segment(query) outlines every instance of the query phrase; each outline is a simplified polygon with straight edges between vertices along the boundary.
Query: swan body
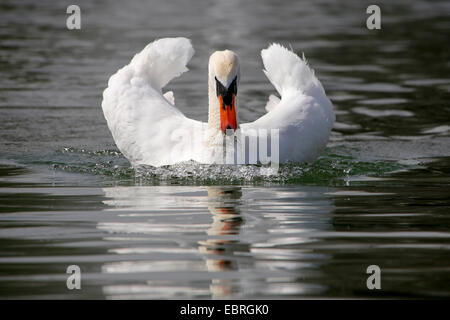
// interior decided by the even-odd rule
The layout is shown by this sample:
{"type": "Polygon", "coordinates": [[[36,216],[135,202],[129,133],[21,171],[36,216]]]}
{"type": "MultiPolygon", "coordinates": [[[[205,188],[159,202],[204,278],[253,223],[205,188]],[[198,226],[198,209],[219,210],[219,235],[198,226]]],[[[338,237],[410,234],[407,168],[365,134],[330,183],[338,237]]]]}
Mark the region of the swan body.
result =
{"type": "MultiPolygon", "coordinates": [[[[109,80],[108,85],[103,94],[102,108],[109,128],[118,148],[129,160],[133,165],[142,165],[161,166],[191,160],[203,163],[219,163],[223,158],[222,149],[225,145],[224,139],[234,139],[232,150],[245,163],[252,163],[251,148],[246,141],[261,140],[261,132],[278,138],[269,142],[272,156],[276,150],[279,164],[289,161],[300,162],[310,162],[315,160],[326,146],[335,118],[332,105],[327,97],[321,84],[305,61],[289,50],[276,43],[261,51],[265,74],[276,89],[280,97],[271,95],[265,107],[268,112],[254,122],[239,124],[237,90],[240,77],[238,56],[230,50],[218,51],[212,54],[209,61],[208,88],[208,123],[203,123],[186,117],[175,105],[173,92],[163,92],[163,88],[171,80],[188,70],[186,66],[195,52],[187,38],[164,38],[152,42],[133,58],[130,63],[116,72],[109,80]]],[[[259,149],[256,156],[256,161],[262,161],[259,149]]]]}

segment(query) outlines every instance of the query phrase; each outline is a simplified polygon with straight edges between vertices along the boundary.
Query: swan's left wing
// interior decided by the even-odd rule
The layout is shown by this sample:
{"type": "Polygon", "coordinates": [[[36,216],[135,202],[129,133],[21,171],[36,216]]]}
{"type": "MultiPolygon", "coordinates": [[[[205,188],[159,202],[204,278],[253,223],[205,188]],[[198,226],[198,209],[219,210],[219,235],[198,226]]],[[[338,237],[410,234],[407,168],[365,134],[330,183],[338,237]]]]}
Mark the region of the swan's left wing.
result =
{"type": "Polygon", "coordinates": [[[190,152],[177,152],[177,146],[180,142],[180,137],[185,133],[189,134],[202,127],[202,123],[185,117],[175,106],[174,94],[170,91],[163,94],[162,89],[169,81],[188,70],[186,65],[194,54],[194,50],[189,40],[185,38],[165,38],[153,42],[146,46],[140,53],[136,54],[130,63],[121,69],[109,79],[108,88],[104,91],[102,106],[107,122],[117,146],[124,155],[135,165],[142,164],[157,166],[193,159],[194,155],[190,152]]]}
{"type": "Polygon", "coordinates": [[[289,160],[299,162],[309,162],[315,160],[325,147],[335,118],[332,105],[327,97],[321,84],[307,64],[305,60],[300,58],[293,52],[277,44],[274,44],[261,52],[266,75],[279,93],[281,98],[271,95],[266,106],[267,113],[255,121],[240,126],[244,135],[251,136],[257,134],[259,129],[278,130],[279,136],[279,162],[285,162],[289,160]]]}

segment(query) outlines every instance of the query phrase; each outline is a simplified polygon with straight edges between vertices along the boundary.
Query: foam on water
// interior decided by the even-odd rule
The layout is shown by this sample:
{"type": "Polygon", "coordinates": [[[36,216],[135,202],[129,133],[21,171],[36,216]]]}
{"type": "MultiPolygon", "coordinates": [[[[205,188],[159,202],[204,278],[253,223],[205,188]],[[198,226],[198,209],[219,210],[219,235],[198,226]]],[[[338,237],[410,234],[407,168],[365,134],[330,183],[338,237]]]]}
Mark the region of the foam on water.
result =
{"type": "Polygon", "coordinates": [[[330,184],[337,185],[345,183],[350,177],[359,176],[374,176],[378,177],[400,169],[405,169],[405,164],[401,164],[395,161],[361,161],[351,156],[339,154],[339,148],[328,148],[323,156],[312,164],[302,163],[290,163],[281,165],[277,168],[266,165],[235,165],[201,164],[194,161],[183,162],[174,165],[157,167],[147,166],[132,167],[124,157],[117,150],[108,150],[90,151],[82,149],[64,148],[56,153],[53,157],[54,161],[45,163],[50,165],[56,170],[62,170],[74,173],[80,173],[98,175],[108,178],[112,178],[118,182],[126,180],[136,184],[264,184],[289,184],[294,183],[326,185],[330,184]]]}

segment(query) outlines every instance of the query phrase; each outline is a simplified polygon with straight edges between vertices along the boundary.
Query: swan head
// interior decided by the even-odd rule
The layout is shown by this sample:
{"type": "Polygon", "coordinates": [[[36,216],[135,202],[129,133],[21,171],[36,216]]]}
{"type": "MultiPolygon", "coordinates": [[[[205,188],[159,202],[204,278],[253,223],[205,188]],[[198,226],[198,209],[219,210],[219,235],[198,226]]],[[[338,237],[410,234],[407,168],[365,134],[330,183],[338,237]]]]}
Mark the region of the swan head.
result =
{"type": "Polygon", "coordinates": [[[231,129],[235,131],[238,127],[237,118],[236,102],[237,90],[239,79],[239,62],[236,54],[232,51],[228,50],[216,51],[210,57],[209,62],[210,84],[212,87],[214,98],[217,99],[215,105],[219,107],[220,128],[225,134],[227,129],[231,129]]]}

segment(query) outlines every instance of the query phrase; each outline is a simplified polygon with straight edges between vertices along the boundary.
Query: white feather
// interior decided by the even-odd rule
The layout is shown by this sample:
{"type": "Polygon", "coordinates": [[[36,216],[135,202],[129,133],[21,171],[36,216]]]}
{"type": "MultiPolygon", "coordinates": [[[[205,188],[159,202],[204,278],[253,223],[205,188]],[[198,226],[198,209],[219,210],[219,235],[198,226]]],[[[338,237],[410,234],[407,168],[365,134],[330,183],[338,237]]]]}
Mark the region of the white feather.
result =
{"type": "Polygon", "coordinates": [[[272,110],[279,104],[280,100],[280,98],[274,95],[270,95],[265,107],[266,111],[268,112],[272,110]]]}
{"type": "MultiPolygon", "coordinates": [[[[103,94],[102,108],[113,137],[120,151],[135,165],[144,164],[156,166],[167,165],[189,160],[212,164],[216,158],[211,155],[211,149],[218,145],[207,124],[187,118],[176,107],[172,91],[162,94],[162,88],[172,79],[187,71],[186,65],[195,52],[187,38],[167,38],[152,42],[133,58],[130,63],[116,72],[109,80],[108,85],[103,94]],[[205,135],[212,140],[204,142],[205,135]]],[[[240,125],[242,135],[252,136],[254,131],[260,129],[278,129],[280,142],[279,159],[281,163],[291,160],[301,162],[315,160],[325,147],[334,121],[333,106],[326,96],[322,86],[304,60],[291,51],[276,43],[261,52],[266,74],[282,98],[271,96],[266,106],[268,113],[253,122],[240,125]]]]}
{"type": "Polygon", "coordinates": [[[172,153],[176,148],[178,143],[172,134],[182,131],[190,132],[201,127],[201,122],[186,118],[172,103],[173,94],[167,93],[163,95],[160,89],[173,78],[180,75],[187,70],[186,65],[191,58],[194,52],[189,40],[184,38],[158,40],[150,44],[141,52],[134,56],[130,64],[124,67],[111,77],[108,84],[108,88],[104,91],[102,106],[107,122],[117,146],[124,155],[134,164],[147,164],[157,166],[195,159],[195,155],[187,153],[172,153]]]}
{"type": "Polygon", "coordinates": [[[164,97],[170,104],[175,105],[175,100],[174,95],[172,91],[169,91],[167,92],[163,95],[164,97]]]}
{"type": "Polygon", "coordinates": [[[268,48],[261,51],[263,62],[265,68],[264,72],[281,96],[281,100],[274,106],[275,100],[269,101],[269,112],[253,122],[241,125],[244,134],[259,129],[279,129],[279,156],[281,164],[287,161],[304,162],[312,162],[318,157],[325,147],[335,120],[332,104],[327,97],[320,82],[306,63],[305,59],[301,59],[293,52],[278,44],[273,44],[268,48]]]}

